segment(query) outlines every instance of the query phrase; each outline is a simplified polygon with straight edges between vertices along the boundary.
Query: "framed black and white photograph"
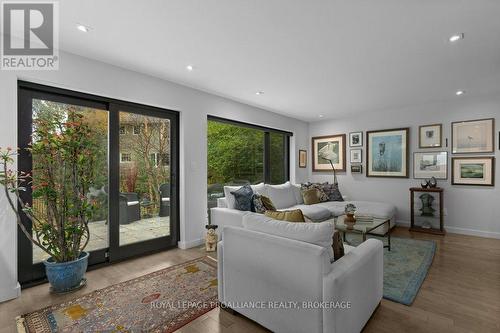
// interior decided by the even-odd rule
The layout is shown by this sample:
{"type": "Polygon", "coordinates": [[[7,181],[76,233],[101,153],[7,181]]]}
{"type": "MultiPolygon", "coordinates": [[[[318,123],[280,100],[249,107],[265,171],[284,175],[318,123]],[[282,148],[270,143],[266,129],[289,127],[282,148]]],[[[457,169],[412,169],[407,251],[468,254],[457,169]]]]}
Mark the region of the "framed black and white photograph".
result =
{"type": "Polygon", "coordinates": [[[484,119],[455,122],[452,123],[452,154],[477,153],[489,153],[494,152],[494,121],[493,117],[488,119],[484,119]]]}
{"type": "Polygon", "coordinates": [[[363,132],[352,132],[350,133],[349,134],[349,146],[352,147],[359,147],[363,146],[363,132]]]}
{"type": "Polygon", "coordinates": [[[427,179],[433,177],[437,179],[447,179],[447,167],[448,153],[445,151],[438,152],[414,152],[414,160],[413,177],[416,179],[427,179]]]}
{"type": "Polygon", "coordinates": [[[332,163],[336,171],[346,171],[346,141],[345,143],[346,136],[344,133],[339,135],[334,135],[315,137],[312,138],[312,148],[313,172],[322,172],[320,171],[331,172],[332,170],[332,163]]]}
{"type": "Polygon", "coordinates": [[[362,149],[351,149],[350,152],[350,163],[362,163],[362,149]]]}
{"type": "Polygon", "coordinates": [[[431,125],[425,125],[419,126],[419,148],[437,148],[442,147],[442,124],[433,124],[431,125]]]}
{"type": "Polygon", "coordinates": [[[357,174],[361,174],[363,172],[362,169],[362,165],[351,165],[351,173],[357,174]]]}
{"type": "Polygon", "coordinates": [[[486,156],[482,157],[456,157],[452,158],[452,185],[464,185],[487,186],[494,186],[494,174],[495,158],[493,157],[486,156]]]}
{"type": "Polygon", "coordinates": [[[305,150],[299,150],[299,168],[306,168],[307,166],[307,151],[305,150]]]}
{"type": "Polygon", "coordinates": [[[371,131],[366,132],[367,141],[366,152],[367,161],[366,172],[366,177],[382,177],[405,178],[409,178],[409,128],[394,129],[371,131]]]}

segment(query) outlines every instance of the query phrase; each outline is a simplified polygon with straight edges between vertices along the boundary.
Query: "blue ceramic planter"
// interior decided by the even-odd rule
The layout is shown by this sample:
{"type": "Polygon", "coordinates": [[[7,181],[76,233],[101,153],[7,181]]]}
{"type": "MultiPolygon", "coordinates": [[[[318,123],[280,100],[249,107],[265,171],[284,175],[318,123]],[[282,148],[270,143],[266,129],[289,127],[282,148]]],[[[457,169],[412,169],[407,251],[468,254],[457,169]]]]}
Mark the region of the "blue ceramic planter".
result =
{"type": "Polygon", "coordinates": [[[62,293],[71,291],[80,287],[86,271],[87,270],[89,253],[85,252],[82,252],[78,260],[67,262],[57,263],[51,258],[45,260],[44,263],[48,280],[52,288],[52,291],[56,293],[62,293]]]}

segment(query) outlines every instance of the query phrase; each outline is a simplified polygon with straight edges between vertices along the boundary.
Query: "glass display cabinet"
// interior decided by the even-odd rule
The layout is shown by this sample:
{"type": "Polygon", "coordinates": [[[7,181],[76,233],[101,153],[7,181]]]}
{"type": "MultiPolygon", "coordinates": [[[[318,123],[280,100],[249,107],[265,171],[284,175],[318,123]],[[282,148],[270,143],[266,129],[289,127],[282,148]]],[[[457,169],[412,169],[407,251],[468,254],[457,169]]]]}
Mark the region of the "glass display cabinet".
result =
{"type": "Polygon", "coordinates": [[[415,187],[410,189],[411,222],[410,231],[425,232],[442,235],[445,235],[444,222],[443,195],[443,188],[419,188],[415,187]]]}

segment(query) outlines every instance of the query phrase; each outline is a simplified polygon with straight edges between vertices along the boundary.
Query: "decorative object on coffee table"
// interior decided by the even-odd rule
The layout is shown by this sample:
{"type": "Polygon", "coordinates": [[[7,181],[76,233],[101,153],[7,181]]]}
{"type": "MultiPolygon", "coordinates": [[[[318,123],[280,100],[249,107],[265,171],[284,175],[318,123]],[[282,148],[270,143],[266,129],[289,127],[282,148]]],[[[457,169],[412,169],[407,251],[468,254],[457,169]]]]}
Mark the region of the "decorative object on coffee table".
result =
{"type": "Polygon", "coordinates": [[[367,139],[366,172],[366,177],[381,177],[408,178],[409,174],[409,128],[400,128],[398,129],[392,129],[372,131],[366,132],[367,139]]]}
{"type": "Polygon", "coordinates": [[[317,137],[312,137],[312,150],[313,170],[314,172],[329,171],[333,168],[337,171],[346,171],[346,134],[341,134],[339,135],[333,135],[317,137]]]}
{"type": "Polygon", "coordinates": [[[353,229],[353,227],[356,222],[354,215],[356,211],[356,206],[353,204],[350,203],[346,205],[344,210],[345,214],[344,222],[347,226],[348,229],[353,229]]]}
{"type": "Polygon", "coordinates": [[[425,232],[441,235],[445,235],[444,223],[443,200],[443,188],[422,188],[414,187],[410,189],[410,200],[411,222],[410,231],[425,232]],[[414,200],[416,196],[418,199],[414,200]]]}
{"type": "Polygon", "coordinates": [[[205,226],[206,230],[207,228],[207,233],[205,239],[205,244],[206,252],[215,252],[216,250],[218,237],[216,231],[218,227],[217,225],[212,225],[210,224],[205,226]]]}
{"type": "Polygon", "coordinates": [[[495,174],[494,175],[495,158],[488,156],[479,156],[477,157],[458,157],[452,158],[452,185],[464,185],[487,186],[494,186],[495,182],[494,178],[495,174]]]}

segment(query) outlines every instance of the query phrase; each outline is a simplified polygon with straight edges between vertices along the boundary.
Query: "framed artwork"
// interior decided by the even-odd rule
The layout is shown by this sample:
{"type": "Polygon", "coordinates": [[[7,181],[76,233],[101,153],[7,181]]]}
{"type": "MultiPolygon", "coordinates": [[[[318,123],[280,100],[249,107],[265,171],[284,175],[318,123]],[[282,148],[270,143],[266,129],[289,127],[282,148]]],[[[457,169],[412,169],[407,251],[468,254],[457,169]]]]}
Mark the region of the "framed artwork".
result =
{"type": "Polygon", "coordinates": [[[366,132],[367,147],[366,151],[367,164],[366,177],[384,177],[405,178],[409,178],[409,128],[400,128],[394,129],[371,131],[366,132]]]}
{"type": "Polygon", "coordinates": [[[324,171],[331,172],[332,168],[330,162],[332,162],[336,171],[346,171],[346,137],[345,133],[340,135],[333,135],[317,137],[312,137],[312,150],[313,154],[312,158],[313,162],[313,171],[318,172],[324,171]]]}
{"type": "Polygon", "coordinates": [[[493,117],[488,119],[472,120],[452,123],[452,153],[456,154],[471,153],[487,153],[494,152],[494,121],[493,117]]]}
{"type": "Polygon", "coordinates": [[[413,177],[416,179],[425,179],[433,177],[437,179],[447,179],[447,167],[448,153],[445,151],[438,152],[414,152],[414,160],[413,177]]]}
{"type": "Polygon", "coordinates": [[[307,166],[307,151],[305,150],[299,150],[299,168],[306,168],[307,166]]]}
{"type": "Polygon", "coordinates": [[[350,152],[350,162],[353,163],[362,163],[362,149],[351,149],[350,152]]]}
{"type": "Polygon", "coordinates": [[[362,173],[362,165],[351,165],[351,173],[360,174],[362,173]]]}
{"type": "Polygon", "coordinates": [[[431,125],[427,125],[419,126],[419,148],[435,148],[442,147],[442,124],[433,124],[431,125]]]}
{"type": "Polygon", "coordinates": [[[350,133],[349,134],[349,146],[352,147],[358,147],[363,146],[363,132],[352,132],[350,133]]]}
{"type": "Polygon", "coordinates": [[[494,173],[495,157],[454,157],[452,160],[452,185],[464,185],[487,186],[494,186],[494,173]]]}

